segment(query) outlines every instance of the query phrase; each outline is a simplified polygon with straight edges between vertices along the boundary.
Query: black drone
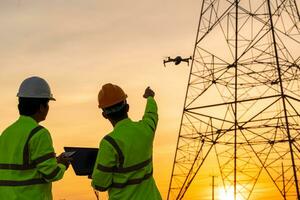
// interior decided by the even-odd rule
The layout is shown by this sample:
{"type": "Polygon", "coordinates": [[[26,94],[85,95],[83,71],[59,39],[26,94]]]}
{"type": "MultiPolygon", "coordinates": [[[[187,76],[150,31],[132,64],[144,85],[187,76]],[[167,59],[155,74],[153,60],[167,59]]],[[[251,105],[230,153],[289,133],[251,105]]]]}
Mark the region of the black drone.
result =
{"type": "Polygon", "coordinates": [[[175,65],[178,65],[182,62],[187,62],[188,66],[189,64],[189,60],[193,59],[192,58],[191,56],[188,58],[183,58],[180,56],[178,56],[174,58],[168,57],[165,61],[164,59],[163,63],[166,68],[166,65],[165,64],[169,62],[174,62],[175,65]]]}

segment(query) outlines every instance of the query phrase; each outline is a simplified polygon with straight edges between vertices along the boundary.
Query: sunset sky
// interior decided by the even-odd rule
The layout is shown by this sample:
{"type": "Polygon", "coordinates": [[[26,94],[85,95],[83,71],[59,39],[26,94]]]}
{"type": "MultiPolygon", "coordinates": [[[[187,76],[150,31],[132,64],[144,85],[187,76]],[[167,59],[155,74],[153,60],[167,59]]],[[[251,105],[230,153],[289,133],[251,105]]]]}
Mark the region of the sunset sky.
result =
{"type": "MultiPolygon", "coordinates": [[[[185,1],[178,1],[168,0],[162,1],[154,0],[150,1],[140,0],[115,1],[77,0],[66,1],[58,0],[45,1],[31,0],[0,0],[0,88],[1,92],[0,113],[0,128],[1,132],[11,123],[18,118],[16,93],[20,84],[26,77],[36,75],[45,78],[51,86],[52,92],[58,101],[50,103],[50,110],[47,120],[41,124],[48,128],[51,133],[57,153],[61,153],[64,146],[78,146],[97,147],[101,138],[112,130],[111,125],[103,119],[97,107],[97,94],[102,84],[110,82],[120,85],[127,93],[130,106],[129,116],[134,120],[139,120],[144,111],[145,101],[142,97],[145,88],[150,85],[156,93],[156,99],[158,103],[160,120],[156,134],[154,150],[154,175],[162,195],[165,199],[169,181],[183,105],[189,68],[185,63],[176,67],[170,63],[165,69],[162,63],[165,56],[191,56],[193,49],[201,2],[197,0],[185,1]]],[[[54,199],[90,200],[95,198],[90,185],[90,181],[83,177],[76,177],[71,167],[65,175],[65,179],[54,184],[54,199]]],[[[210,181],[204,184],[210,189],[210,181]]]]}
{"type": "MultiPolygon", "coordinates": [[[[100,140],[113,129],[111,124],[103,118],[97,106],[97,95],[102,85],[109,82],[116,84],[122,87],[127,94],[130,107],[129,115],[131,119],[138,120],[142,117],[146,101],[142,96],[146,87],[150,86],[155,92],[159,111],[159,121],[154,144],[154,177],[164,200],[167,195],[184,101],[190,69],[186,62],[180,65],[166,64],[165,68],[162,61],[168,56],[174,57],[178,55],[188,57],[192,55],[195,41],[201,3],[201,0],[167,0],[161,1],[129,0],[125,1],[75,0],[0,0],[0,89],[1,93],[0,110],[0,133],[18,118],[17,101],[16,93],[20,84],[28,76],[40,76],[47,80],[57,101],[50,103],[50,110],[46,121],[40,123],[51,132],[56,153],[60,154],[65,146],[98,147],[100,140]]],[[[212,193],[212,176],[215,176],[215,193],[216,199],[225,200],[233,200],[231,194],[225,194],[221,188],[222,182],[219,171],[211,166],[217,166],[216,157],[211,156],[201,169],[195,183],[187,193],[187,199],[211,199],[212,193]]],[[[66,173],[64,179],[53,184],[53,190],[54,200],[94,200],[95,196],[87,178],[75,176],[71,166],[66,173]]],[[[265,194],[274,199],[278,198],[279,193],[274,186],[270,186],[266,171],[262,173],[260,179],[256,185],[256,192],[251,199],[265,199],[265,194]]],[[[206,46],[217,47],[218,41],[214,40],[206,46]]],[[[107,198],[105,193],[100,195],[103,199],[107,198]]]]}

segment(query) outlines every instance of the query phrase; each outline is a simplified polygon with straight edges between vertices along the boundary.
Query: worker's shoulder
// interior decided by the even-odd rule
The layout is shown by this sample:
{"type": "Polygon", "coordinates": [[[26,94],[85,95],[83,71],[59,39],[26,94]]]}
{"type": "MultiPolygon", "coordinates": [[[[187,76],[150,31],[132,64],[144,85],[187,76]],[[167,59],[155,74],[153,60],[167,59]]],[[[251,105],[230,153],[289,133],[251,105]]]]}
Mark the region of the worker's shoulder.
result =
{"type": "Polygon", "coordinates": [[[40,133],[49,133],[50,134],[49,130],[45,127],[41,125],[36,126],[33,130],[36,129],[38,130],[35,132],[40,133]]]}
{"type": "Polygon", "coordinates": [[[18,119],[3,130],[2,135],[10,134],[15,133],[22,134],[20,133],[25,133],[27,129],[28,131],[29,129],[29,128],[28,124],[24,124],[23,122],[18,119]]]}
{"type": "Polygon", "coordinates": [[[41,131],[44,132],[48,132],[48,130],[42,126],[39,125],[35,120],[30,117],[26,116],[20,116],[18,120],[17,120],[4,130],[7,131],[18,132],[20,135],[21,131],[23,133],[29,134],[32,132],[37,132],[41,131]]]}
{"type": "Polygon", "coordinates": [[[15,122],[11,124],[2,131],[2,135],[13,130],[14,128],[15,130],[15,126],[16,122],[15,122]]]}
{"type": "Polygon", "coordinates": [[[113,137],[112,136],[114,132],[114,130],[112,130],[112,131],[104,135],[100,141],[100,143],[108,139],[105,138],[109,137],[113,137]]]}
{"type": "Polygon", "coordinates": [[[114,130],[113,131],[105,135],[104,136],[101,140],[101,142],[103,142],[108,143],[106,142],[111,143],[110,141],[113,140],[118,140],[118,138],[114,130]]]}
{"type": "Polygon", "coordinates": [[[35,127],[31,130],[31,132],[27,138],[27,142],[28,141],[30,145],[35,146],[39,144],[43,144],[46,145],[51,144],[52,146],[52,138],[50,133],[47,128],[39,125],[35,127]]]}
{"type": "Polygon", "coordinates": [[[30,127],[30,125],[34,124],[32,123],[28,123],[25,119],[24,121],[24,117],[21,117],[21,116],[17,119],[7,127],[7,130],[9,130],[21,128],[25,128],[30,127]]]}
{"type": "Polygon", "coordinates": [[[99,149],[100,149],[104,148],[109,147],[109,148],[113,146],[112,143],[113,142],[117,140],[117,138],[115,138],[115,137],[112,133],[114,132],[111,132],[105,135],[104,136],[100,141],[99,145],[99,149]]]}
{"type": "Polygon", "coordinates": [[[39,125],[32,129],[32,132],[37,132],[35,133],[36,135],[45,134],[50,135],[50,131],[45,127],[41,125],[39,125]]]}
{"type": "Polygon", "coordinates": [[[52,140],[51,137],[49,130],[43,126],[39,125],[31,129],[30,134],[31,140],[33,140],[37,138],[47,138],[51,140],[52,140]]]}

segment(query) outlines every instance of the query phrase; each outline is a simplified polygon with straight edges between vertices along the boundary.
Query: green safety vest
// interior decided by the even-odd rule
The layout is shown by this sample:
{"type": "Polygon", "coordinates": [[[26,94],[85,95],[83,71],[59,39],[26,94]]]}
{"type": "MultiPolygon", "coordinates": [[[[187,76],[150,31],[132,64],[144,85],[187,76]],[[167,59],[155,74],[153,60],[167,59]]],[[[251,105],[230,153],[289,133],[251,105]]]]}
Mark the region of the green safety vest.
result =
{"type": "Polygon", "coordinates": [[[154,180],[153,176],[153,171],[152,154],[154,135],[158,120],[157,107],[155,100],[151,97],[148,97],[145,112],[142,120],[135,122],[131,121],[129,118],[119,121],[115,126],[113,131],[102,139],[100,143],[99,151],[93,173],[92,178],[92,185],[96,190],[103,191],[108,190],[109,198],[111,200],[160,200],[162,199],[154,180]]]}
{"type": "Polygon", "coordinates": [[[6,129],[0,136],[0,200],[52,200],[51,186],[52,187],[51,182],[61,179],[66,169],[64,165],[57,163],[50,134],[47,129],[39,125],[35,120],[30,117],[25,116],[21,116],[18,120],[6,129]]]}

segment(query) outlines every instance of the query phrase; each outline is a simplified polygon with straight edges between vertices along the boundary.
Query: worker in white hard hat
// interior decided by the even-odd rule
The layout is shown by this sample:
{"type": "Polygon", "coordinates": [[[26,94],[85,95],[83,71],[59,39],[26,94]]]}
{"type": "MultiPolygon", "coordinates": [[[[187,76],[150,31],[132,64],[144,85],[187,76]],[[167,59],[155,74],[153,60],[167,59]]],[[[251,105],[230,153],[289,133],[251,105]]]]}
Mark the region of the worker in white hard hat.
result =
{"type": "Polygon", "coordinates": [[[69,165],[69,159],[61,155],[56,158],[50,133],[47,129],[39,125],[39,122],[44,121],[48,113],[49,108],[48,104],[49,100],[55,100],[48,84],[45,80],[39,77],[31,77],[24,80],[20,86],[17,96],[19,99],[18,107],[20,116],[18,120],[8,127],[4,131],[0,136],[0,200],[52,200],[52,182],[61,179],[69,165]]]}

